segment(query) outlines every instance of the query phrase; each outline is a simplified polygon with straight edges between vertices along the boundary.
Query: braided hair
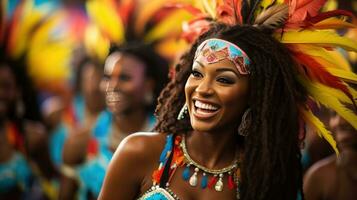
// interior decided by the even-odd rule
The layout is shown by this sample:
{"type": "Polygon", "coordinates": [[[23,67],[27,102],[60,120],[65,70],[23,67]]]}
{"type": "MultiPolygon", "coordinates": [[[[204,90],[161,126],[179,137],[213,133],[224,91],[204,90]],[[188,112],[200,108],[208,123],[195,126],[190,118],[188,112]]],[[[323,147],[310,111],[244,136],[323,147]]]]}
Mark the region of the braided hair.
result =
{"type": "Polygon", "coordinates": [[[300,153],[298,135],[299,128],[298,111],[298,106],[305,102],[306,94],[302,87],[294,77],[295,69],[295,63],[289,55],[288,50],[263,30],[250,26],[230,26],[222,24],[215,24],[193,44],[192,48],[183,56],[175,69],[175,76],[162,92],[158,100],[158,105],[156,109],[157,123],[154,129],[158,132],[169,133],[184,133],[192,129],[189,119],[177,120],[177,116],[181,108],[185,104],[184,86],[191,72],[195,52],[199,44],[209,38],[220,38],[236,44],[247,53],[251,61],[249,78],[250,90],[248,103],[251,109],[253,122],[249,130],[249,135],[243,139],[244,151],[244,156],[241,169],[242,182],[241,187],[241,198],[245,200],[254,200],[273,199],[278,200],[297,199],[298,193],[302,191],[302,171],[300,163],[300,153]]]}

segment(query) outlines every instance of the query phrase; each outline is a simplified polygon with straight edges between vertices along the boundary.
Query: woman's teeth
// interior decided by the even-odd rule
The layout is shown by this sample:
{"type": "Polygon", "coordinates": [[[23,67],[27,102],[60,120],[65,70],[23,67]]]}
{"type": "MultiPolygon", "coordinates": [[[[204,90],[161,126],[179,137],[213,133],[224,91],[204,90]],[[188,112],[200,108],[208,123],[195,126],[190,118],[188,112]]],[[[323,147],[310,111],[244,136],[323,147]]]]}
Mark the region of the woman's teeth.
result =
{"type": "Polygon", "coordinates": [[[196,100],[195,103],[195,107],[202,109],[214,111],[218,110],[218,107],[215,106],[211,104],[204,103],[200,101],[196,100]]]}

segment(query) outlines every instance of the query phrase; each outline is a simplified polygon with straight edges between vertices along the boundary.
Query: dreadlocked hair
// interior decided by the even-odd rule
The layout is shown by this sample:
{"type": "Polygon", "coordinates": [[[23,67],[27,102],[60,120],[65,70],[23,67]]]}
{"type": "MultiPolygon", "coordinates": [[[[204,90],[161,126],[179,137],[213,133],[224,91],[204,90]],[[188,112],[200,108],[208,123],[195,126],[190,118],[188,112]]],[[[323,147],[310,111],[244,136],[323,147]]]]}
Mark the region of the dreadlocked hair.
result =
{"type": "Polygon", "coordinates": [[[252,113],[253,124],[249,129],[249,135],[244,138],[244,156],[241,168],[241,199],[248,200],[258,200],[273,199],[277,200],[296,199],[299,194],[304,198],[302,192],[302,170],[300,162],[301,155],[299,147],[298,133],[299,129],[298,106],[304,104],[306,97],[306,92],[296,79],[294,75],[296,72],[294,67],[295,63],[289,55],[288,50],[263,30],[250,26],[230,26],[222,24],[215,24],[193,44],[190,50],[184,54],[175,69],[175,75],[160,95],[156,109],[157,123],[154,129],[158,132],[175,134],[184,133],[192,129],[188,117],[182,120],[177,120],[177,116],[185,101],[184,86],[191,72],[195,52],[199,44],[209,38],[220,38],[236,44],[247,53],[251,61],[249,78],[250,90],[248,103],[252,113]]]}

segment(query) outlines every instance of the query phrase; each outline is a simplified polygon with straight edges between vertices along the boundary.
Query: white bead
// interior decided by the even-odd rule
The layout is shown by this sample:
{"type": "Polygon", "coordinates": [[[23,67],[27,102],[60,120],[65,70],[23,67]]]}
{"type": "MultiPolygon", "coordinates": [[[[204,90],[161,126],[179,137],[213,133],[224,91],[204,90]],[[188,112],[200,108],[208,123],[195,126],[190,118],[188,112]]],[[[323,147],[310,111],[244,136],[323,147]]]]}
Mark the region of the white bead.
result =
{"type": "Polygon", "coordinates": [[[221,177],[217,182],[215,186],[215,190],[221,192],[223,189],[223,182],[221,177]]]}
{"type": "Polygon", "coordinates": [[[197,173],[195,172],[191,177],[189,181],[189,184],[194,187],[195,186],[197,185],[197,173]]]}

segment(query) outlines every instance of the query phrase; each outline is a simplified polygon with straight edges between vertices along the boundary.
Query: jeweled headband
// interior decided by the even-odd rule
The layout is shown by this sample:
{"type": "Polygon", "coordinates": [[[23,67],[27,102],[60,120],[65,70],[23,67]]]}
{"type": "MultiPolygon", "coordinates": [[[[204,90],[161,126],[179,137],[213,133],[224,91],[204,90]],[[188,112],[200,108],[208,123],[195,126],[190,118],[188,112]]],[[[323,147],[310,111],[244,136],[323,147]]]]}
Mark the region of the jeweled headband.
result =
{"type": "Polygon", "coordinates": [[[205,61],[205,62],[209,64],[218,62],[224,59],[227,59],[233,62],[237,68],[240,74],[245,75],[249,74],[250,73],[249,68],[250,60],[246,53],[236,45],[230,42],[221,39],[213,38],[211,39],[205,40],[197,49],[195,55],[195,59],[200,56],[200,55],[204,57],[205,61]]]}

